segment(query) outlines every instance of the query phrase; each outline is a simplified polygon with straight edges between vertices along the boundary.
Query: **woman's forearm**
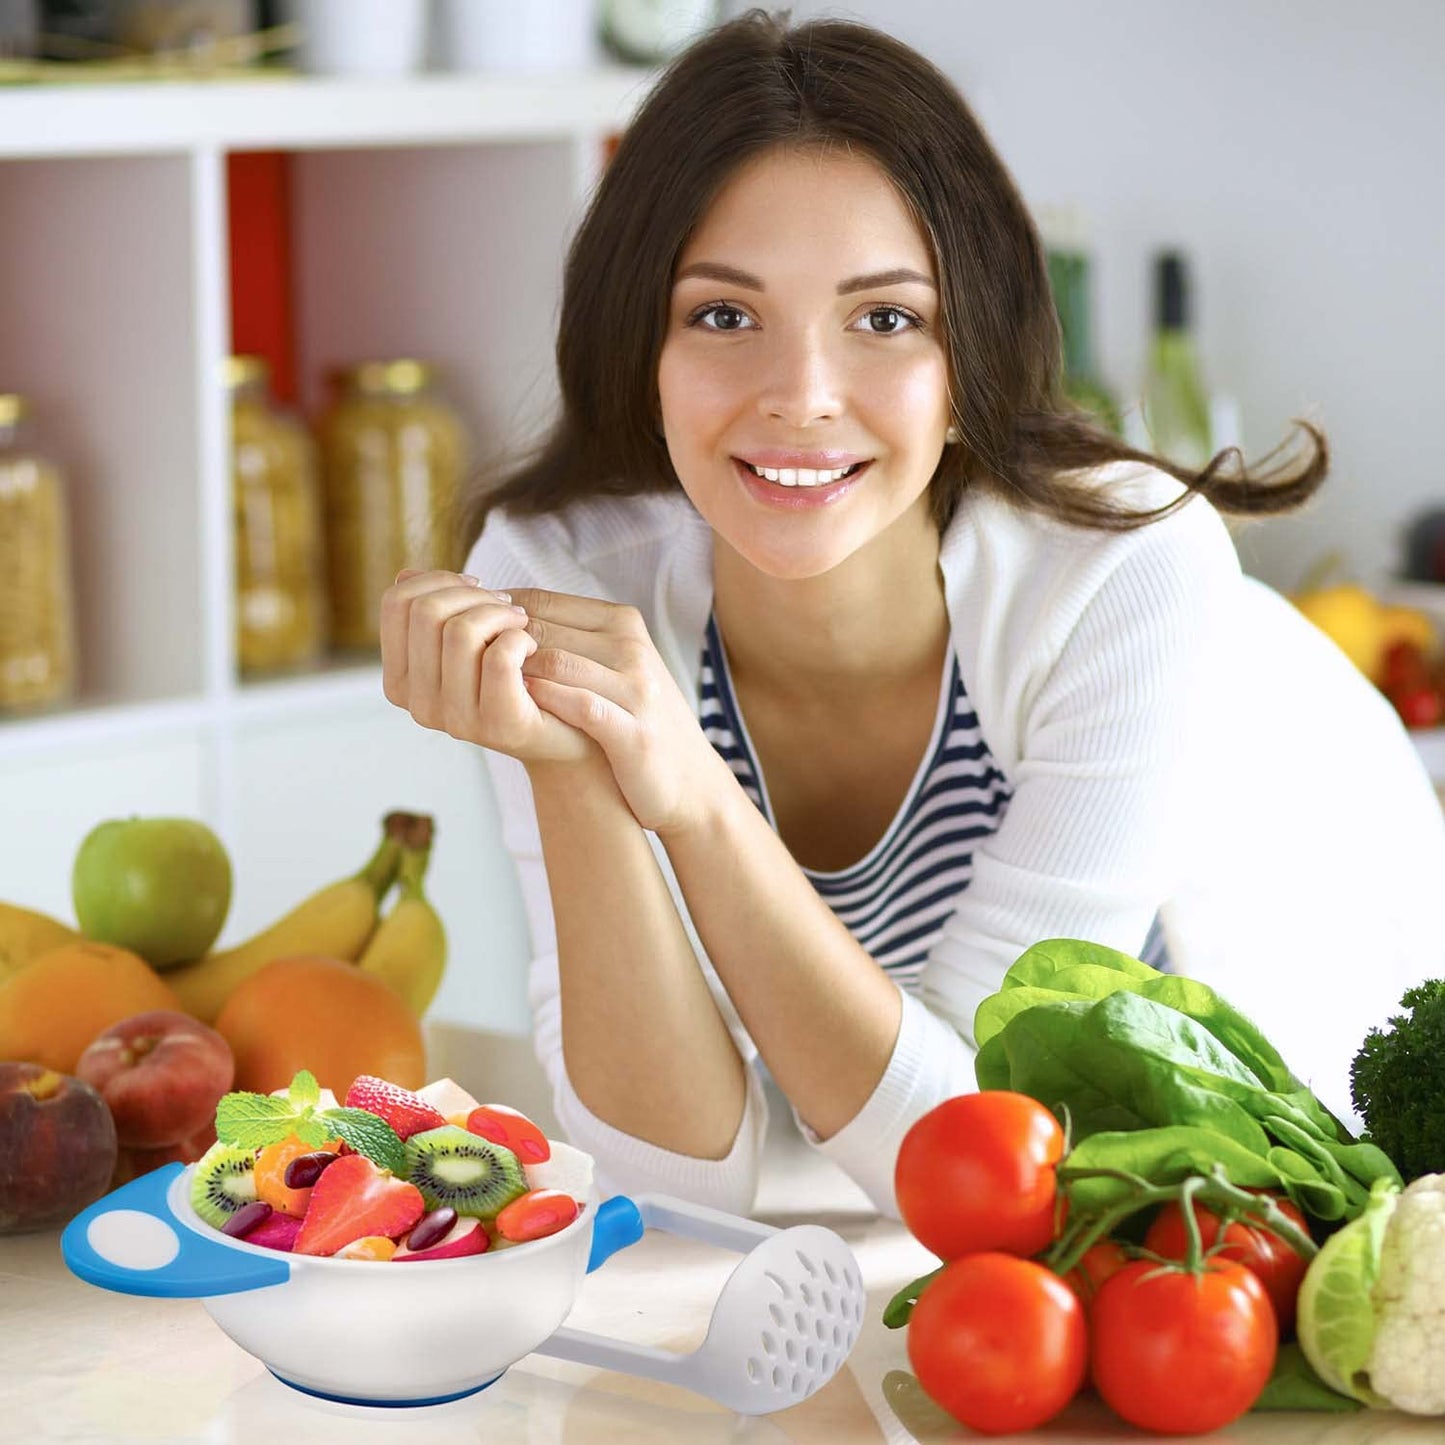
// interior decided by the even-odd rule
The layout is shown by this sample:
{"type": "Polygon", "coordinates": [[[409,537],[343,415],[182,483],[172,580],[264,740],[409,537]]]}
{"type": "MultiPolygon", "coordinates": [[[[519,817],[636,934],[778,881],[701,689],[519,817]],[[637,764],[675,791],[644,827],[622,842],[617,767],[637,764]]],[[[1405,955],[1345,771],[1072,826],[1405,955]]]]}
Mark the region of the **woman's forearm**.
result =
{"type": "Polygon", "coordinates": [[[898,1035],[902,1006],[899,990],[823,902],[774,831],[741,789],[719,789],[715,803],[696,825],[661,835],[703,946],[739,1014],[782,1091],[811,1128],[826,1140],[851,1120],[869,1099],[885,1072],[898,1035]]]}
{"type": "Polygon", "coordinates": [[[592,764],[537,765],[529,769],[556,925],[564,1058],[571,1084],[584,1105],[608,1124],[654,1145],[697,1158],[720,1159],[729,1154],[746,1104],[744,1066],[716,1006],[647,837],[619,791],[605,761],[592,764]]]}

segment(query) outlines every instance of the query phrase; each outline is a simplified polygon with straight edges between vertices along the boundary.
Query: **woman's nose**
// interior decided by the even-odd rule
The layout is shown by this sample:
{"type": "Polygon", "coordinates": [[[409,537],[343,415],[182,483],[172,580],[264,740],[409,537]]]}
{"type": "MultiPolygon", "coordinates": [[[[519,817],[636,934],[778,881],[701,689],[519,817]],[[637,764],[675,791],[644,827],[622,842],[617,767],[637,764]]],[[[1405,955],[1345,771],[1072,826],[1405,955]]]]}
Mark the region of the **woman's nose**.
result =
{"type": "Polygon", "coordinates": [[[844,407],[841,368],[823,338],[808,333],[776,338],[759,376],[758,409],[765,418],[797,427],[838,417],[844,407]]]}

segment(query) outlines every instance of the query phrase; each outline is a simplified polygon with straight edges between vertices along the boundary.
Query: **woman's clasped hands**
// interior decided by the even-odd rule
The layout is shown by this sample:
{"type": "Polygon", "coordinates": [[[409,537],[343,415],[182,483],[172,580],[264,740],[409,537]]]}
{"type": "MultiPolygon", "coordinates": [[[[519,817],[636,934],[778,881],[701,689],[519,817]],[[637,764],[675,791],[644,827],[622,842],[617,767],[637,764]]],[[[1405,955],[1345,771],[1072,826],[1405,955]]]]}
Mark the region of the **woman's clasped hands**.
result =
{"type": "Polygon", "coordinates": [[[476,579],[446,571],[403,571],[382,598],[380,624],[384,696],[423,726],[511,756],[528,765],[605,761],[640,826],[663,835],[700,824],[716,789],[733,783],[731,772],[706,739],[693,712],[658,653],[639,613],[633,607],[536,588],[501,592],[484,589],[476,579]]]}

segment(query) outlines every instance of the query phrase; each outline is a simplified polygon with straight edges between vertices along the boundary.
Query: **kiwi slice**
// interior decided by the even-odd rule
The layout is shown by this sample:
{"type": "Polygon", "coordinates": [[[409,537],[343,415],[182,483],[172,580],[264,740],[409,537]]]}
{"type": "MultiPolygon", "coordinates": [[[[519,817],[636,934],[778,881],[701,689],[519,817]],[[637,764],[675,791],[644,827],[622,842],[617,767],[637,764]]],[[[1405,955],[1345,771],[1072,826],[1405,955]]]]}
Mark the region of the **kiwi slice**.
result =
{"type": "Polygon", "coordinates": [[[419,1189],[429,1210],[448,1205],[460,1215],[491,1219],[512,1200],[527,1192],[528,1187],[520,1161],[512,1151],[452,1124],[414,1134],[406,1141],[407,1179],[419,1189]]]}
{"type": "Polygon", "coordinates": [[[219,1229],[223,1228],[231,1215],[257,1199],[254,1178],[255,1154],[252,1150],[219,1142],[212,1145],[195,1165],[191,1186],[191,1204],[200,1218],[219,1229]]]}

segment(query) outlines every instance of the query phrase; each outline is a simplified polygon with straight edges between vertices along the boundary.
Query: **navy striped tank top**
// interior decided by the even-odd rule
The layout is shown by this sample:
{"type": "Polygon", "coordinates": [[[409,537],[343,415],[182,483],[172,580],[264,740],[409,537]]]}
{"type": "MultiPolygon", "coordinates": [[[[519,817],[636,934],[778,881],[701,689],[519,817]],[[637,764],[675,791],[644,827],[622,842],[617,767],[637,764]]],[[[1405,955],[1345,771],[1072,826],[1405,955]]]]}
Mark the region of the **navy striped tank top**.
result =
{"type": "MultiPolygon", "coordinates": [[[[815,889],[861,946],[901,987],[913,992],[931,948],[971,878],[973,852],[979,840],[997,830],[1012,792],[981,736],[977,717],[964,689],[956,655],[950,650],[931,740],[902,806],[880,841],[858,862],[836,873],[802,869],[815,889]]],[[[710,616],[706,630],[700,678],[700,722],[707,737],[775,830],[777,826],[747,730],[736,701],[718,628],[710,616]]]]}

